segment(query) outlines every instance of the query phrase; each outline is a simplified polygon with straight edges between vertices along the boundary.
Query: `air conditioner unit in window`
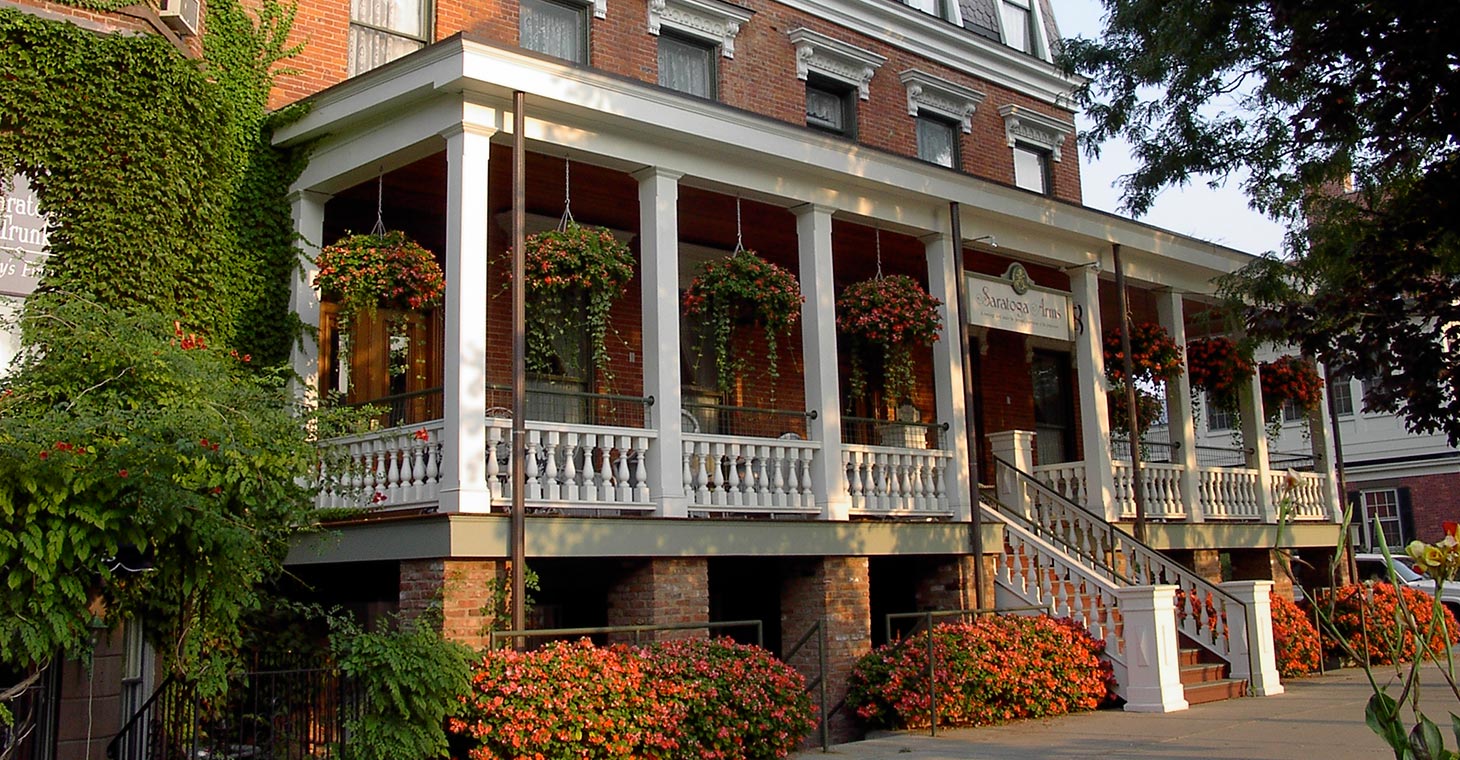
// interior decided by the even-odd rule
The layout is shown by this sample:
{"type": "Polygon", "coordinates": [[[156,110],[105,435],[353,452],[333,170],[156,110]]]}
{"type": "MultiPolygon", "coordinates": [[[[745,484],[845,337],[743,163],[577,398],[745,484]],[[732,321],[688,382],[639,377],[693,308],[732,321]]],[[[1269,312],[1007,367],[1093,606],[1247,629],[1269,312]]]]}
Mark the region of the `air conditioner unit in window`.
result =
{"type": "Polygon", "coordinates": [[[159,15],[168,26],[180,34],[196,36],[199,32],[200,24],[200,0],[159,0],[159,15]]]}

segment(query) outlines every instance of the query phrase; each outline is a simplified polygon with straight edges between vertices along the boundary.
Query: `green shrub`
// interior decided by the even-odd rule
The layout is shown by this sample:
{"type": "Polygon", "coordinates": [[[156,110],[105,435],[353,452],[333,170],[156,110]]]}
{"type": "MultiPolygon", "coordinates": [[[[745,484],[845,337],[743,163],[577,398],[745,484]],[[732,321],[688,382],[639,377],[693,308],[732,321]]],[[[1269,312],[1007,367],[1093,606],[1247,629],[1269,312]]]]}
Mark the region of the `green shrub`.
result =
{"type": "Polygon", "coordinates": [[[1447,608],[1437,605],[1434,598],[1417,590],[1400,587],[1405,607],[1401,609],[1395,587],[1386,583],[1345,585],[1335,591],[1323,591],[1316,597],[1320,612],[1328,617],[1341,642],[1324,637],[1325,654],[1353,658],[1375,664],[1413,661],[1416,654],[1416,633],[1433,655],[1440,655],[1449,644],[1460,642],[1456,619],[1447,608]],[[1413,620],[1405,620],[1404,608],[1413,620]],[[1433,618],[1437,607],[1441,618],[1433,618]]]}
{"type": "MultiPolygon", "coordinates": [[[[1099,657],[1105,646],[1072,620],[996,614],[972,622],[937,625],[932,633],[940,726],[974,726],[1095,708],[1110,698],[1113,681],[1111,666],[1099,657]]],[[[927,633],[913,638],[886,645],[866,655],[854,667],[847,701],[859,717],[873,727],[921,728],[929,726],[929,693],[927,681],[927,633]]]]}
{"type": "Polygon", "coordinates": [[[1275,595],[1271,597],[1271,611],[1276,663],[1280,676],[1285,679],[1306,675],[1316,671],[1320,663],[1320,650],[1318,632],[1313,621],[1311,612],[1300,607],[1285,596],[1275,595]]]}
{"type": "Polygon", "coordinates": [[[473,686],[462,717],[451,720],[451,731],[476,740],[469,756],[476,760],[530,756],[551,760],[615,758],[785,758],[811,727],[811,710],[800,676],[764,651],[723,641],[690,641],[661,644],[645,649],[622,646],[596,647],[585,640],[575,643],[555,643],[529,653],[496,650],[486,653],[474,666],[473,686]]]}

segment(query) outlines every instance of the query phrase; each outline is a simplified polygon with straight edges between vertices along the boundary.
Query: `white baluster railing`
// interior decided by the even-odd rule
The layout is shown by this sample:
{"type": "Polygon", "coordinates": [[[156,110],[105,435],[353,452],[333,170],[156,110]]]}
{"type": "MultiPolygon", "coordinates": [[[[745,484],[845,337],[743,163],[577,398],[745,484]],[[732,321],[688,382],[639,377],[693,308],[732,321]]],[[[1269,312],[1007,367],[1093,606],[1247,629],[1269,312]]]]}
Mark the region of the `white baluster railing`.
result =
{"type": "Polygon", "coordinates": [[[320,443],[321,455],[319,468],[322,487],[315,500],[318,507],[354,507],[388,509],[415,507],[434,504],[438,497],[440,477],[440,444],[443,421],[435,420],[419,425],[397,427],[331,439],[320,443]]]}
{"type": "Polygon", "coordinates": [[[844,444],[842,459],[847,475],[847,487],[852,501],[850,511],[852,515],[899,516],[945,516],[953,514],[947,477],[953,459],[951,451],[935,449],[916,449],[850,444],[844,444]]]}
{"type": "Polygon", "coordinates": [[[819,451],[820,443],[795,439],[777,439],[686,433],[683,437],[683,465],[686,493],[690,498],[689,510],[693,514],[719,513],[724,514],[818,514],[810,476],[812,461],[819,451]]]}
{"type": "Polygon", "coordinates": [[[1262,514],[1258,490],[1258,471],[1236,468],[1198,467],[1198,477],[1202,510],[1206,520],[1213,521],[1261,521],[1262,514]]]}
{"type": "MultiPolygon", "coordinates": [[[[1164,463],[1142,463],[1142,472],[1146,514],[1147,519],[1185,520],[1186,512],[1180,489],[1182,466],[1164,463]]],[[[1115,479],[1115,494],[1122,519],[1134,519],[1136,514],[1134,481],[1130,462],[1114,461],[1113,468],[1115,479]]]]}
{"type": "MultiPolygon", "coordinates": [[[[646,465],[648,452],[655,440],[655,431],[641,429],[540,422],[530,420],[526,422],[525,504],[533,508],[617,513],[651,511],[654,506],[649,502],[646,465]]],[[[506,419],[488,419],[487,460],[488,488],[495,509],[509,502],[511,495],[511,421],[506,419]]]]}
{"type": "Polygon", "coordinates": [[[1082,504],[1087,502],[1086,473],[1083,462],[1068,462],[1034,467],[1033,474],[1049,489],[1073,502],[1082,504]]]}
{"type": "Polygon", "coordinates": [[[1278,504],[1285,495],[1292,500],[1289,515],[1294,520],[1323,520],[1329,517],[1324,496],[1324,475],[1319,472],[1270,472],[1270,486],[1273,502],[1278,504]],[[1289,477],[1294,478],[1290,489],[1288,482],[1289,477]]]}

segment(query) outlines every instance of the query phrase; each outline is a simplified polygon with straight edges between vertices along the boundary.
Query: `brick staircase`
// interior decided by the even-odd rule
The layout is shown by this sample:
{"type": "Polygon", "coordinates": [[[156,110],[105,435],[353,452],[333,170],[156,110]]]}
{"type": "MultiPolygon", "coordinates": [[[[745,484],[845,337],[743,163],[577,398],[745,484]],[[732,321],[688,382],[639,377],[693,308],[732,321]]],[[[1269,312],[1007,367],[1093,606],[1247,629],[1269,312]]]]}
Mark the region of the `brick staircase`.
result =
{"type": "Polygon", "coordinates": [[[1180,676],[1185,698],[1190,706],[1246,696],[1247,682],[1227,677],[1229,666],[1214,655],[1195,645],[1183,636],[1183,644],[1193,644],[1189,647],[1183,646],[1179,652],[1180,676]]]}

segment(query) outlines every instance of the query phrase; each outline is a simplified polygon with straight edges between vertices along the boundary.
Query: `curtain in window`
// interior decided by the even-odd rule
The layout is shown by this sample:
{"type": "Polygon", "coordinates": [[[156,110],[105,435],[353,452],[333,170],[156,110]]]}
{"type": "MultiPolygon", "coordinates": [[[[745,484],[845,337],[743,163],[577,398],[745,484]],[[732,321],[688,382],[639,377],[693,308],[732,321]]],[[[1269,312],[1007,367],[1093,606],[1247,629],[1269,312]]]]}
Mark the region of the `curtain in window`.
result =
{"type": "Polygon", "coordinates": [[[1031,35],[1031,22],[1032,12],[1027,0],[1002,0],[1001,5],[1001,19],[1004,30],[1004,41],[1006,45],[1013,47],[1024,52],[1032,52],[1031,35]]]}
{"type": "Polygon", "coordinates": [[[552,56],[581,63],[586,62],[582,50],[584,10],[545,0],[521,0],[520,43],[522,47],[552,56]]]}
{"type": "Polygon", "coordinates": [[[924,160],[947,167],[954,167],[955,159],[956,134],[953,125],[931,118],[919,116],[917,120],[917,136],[919,157],[924,160]]]}
{"type": "Polygon", "coordinates": [[[1045,155],[1040,151],[1022,146],[1016,146],[1013,153],[1015,182],[1017,187],[1041,193],[1047,193],[1046,168],[1045,155]]]}
{"type": "Polygon", "coordinates": [[[714,96],[712,82],[713,67],[712,60],[713,50],[705,46],[667,36],[661,36],[658,48],[659,82],[663,86],[697,96],[709,98],[714,96]]]}
{"type": "Polygon", "coordinates": [[[846,130],[845,117],[845,105],[842,97],[834,93],[808,86],[806,95],[807,117],[809,124],[841,133],[846,130]]]}
{"type": "Polygon", "coordinates": [[[351,75],[372,69],[424,47],[425,25],[424,0],[351,0],[351,25],[349,31],[349,71],[351,75]]]}

